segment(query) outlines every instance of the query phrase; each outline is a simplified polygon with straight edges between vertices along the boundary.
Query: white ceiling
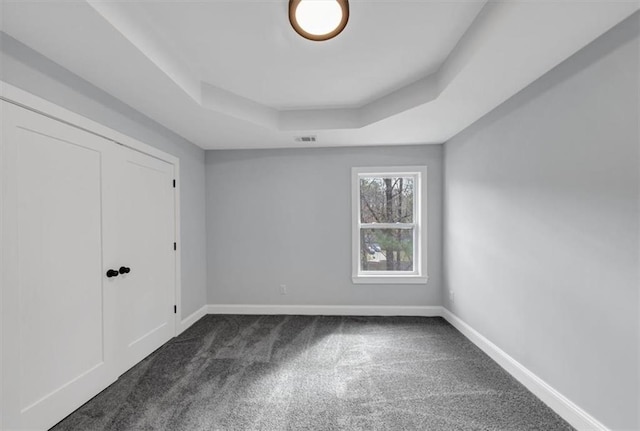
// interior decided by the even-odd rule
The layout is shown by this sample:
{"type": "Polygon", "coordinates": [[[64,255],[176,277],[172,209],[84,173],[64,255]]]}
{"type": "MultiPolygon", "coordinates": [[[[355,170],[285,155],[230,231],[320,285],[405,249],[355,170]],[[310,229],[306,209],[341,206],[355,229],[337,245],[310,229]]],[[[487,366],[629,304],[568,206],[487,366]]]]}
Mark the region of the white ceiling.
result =
{"type": "Polygon", "coordinates": [[[436,71],[474,19],[484,2],[375,2],[351,1],[351,16],[349,24],[340,37],[321,43],[309,41],[297,35],[288,22],[287,2],[151,2],[126,4],[127,14],[136,7],[159,34],[163,35],[167,43],[172,43],[201,80],[262,104],[281,109],[340,107],[358,107],[436,71]]]}
{"type": "Polygon", "coordinates": [[[297,36],[288,23],[286,0],[182,1],[153,0],[122,2],[87,0],[41,0],[37,2],[3,0],[2,30],[205,149],[310,146],[293,141],[296,135],[317,135],[317,146],[423,143],[444,142],[638,9],[638,1],[523,0],[510,2],[443,0],[350,1],[351,15],[346,31],[328,42],[312,42],[297,36]]]}

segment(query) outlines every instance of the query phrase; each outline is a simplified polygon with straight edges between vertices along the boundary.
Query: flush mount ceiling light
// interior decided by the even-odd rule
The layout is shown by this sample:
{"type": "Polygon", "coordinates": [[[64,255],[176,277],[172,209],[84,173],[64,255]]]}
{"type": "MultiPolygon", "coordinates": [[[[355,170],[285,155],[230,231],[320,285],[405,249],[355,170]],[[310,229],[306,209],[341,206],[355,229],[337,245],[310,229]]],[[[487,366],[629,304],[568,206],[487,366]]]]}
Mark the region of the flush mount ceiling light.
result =
{"type": "Polygon", "coordinates": [[[338,35],[346,26],[349,16],[349,9],[348,0],[289,0],[289,19],[292,26],[296,32],[305,38],[314,41],[322,41],[330,39],[338,35]]]}

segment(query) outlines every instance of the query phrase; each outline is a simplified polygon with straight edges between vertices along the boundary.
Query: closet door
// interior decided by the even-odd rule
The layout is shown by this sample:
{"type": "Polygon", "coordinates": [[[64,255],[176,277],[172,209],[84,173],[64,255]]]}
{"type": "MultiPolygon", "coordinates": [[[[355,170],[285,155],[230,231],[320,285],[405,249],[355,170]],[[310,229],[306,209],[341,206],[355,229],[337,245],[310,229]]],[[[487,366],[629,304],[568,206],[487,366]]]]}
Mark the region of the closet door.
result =
{"type": "Polygon", "coordinates": [[[173,165],[147,155],[125,148],[120,148],[120,161],[118,166],[117,215],[114,219],[116,247],[108,258],[115,268],[124,272],[118,278],[117,320],[119,325],[118,338],[120,367],[122,371],[128,369],[173,337],[175,333],[175,279],[176,275],[174,243],[175,239],[175,212],[173,178],[173,165]]]}
{"type": "Polygon", "coordinates": [[[118,197],[113,188],[108,186],[116,180],[117,146],[106,140],[6,102],[0,102],[2,125],[1,157],[2,179],[1,243],[2,257],[2,319],[2,429],[47,429],[113,382],[118,374],[115,357],[117,278],[106,278],[102,251],[115,233],[105,223],[103,208],[113,208],[118,197]]]}

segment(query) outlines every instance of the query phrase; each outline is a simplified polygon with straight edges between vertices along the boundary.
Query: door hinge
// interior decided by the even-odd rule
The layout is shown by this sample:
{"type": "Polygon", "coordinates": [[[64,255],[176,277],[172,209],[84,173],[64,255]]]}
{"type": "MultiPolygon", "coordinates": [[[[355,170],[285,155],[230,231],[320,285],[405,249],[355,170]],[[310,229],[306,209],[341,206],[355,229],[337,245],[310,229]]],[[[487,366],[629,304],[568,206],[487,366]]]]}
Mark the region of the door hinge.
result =
{"type": "Polygon", "coordinates": [[[177,250],[177,243],[175,242],[174,241],[173,246],[174,251],[177,250]]]}
{"type": "Polygon", "coordinates": [[[176,188],[176,181],[177,180],[173,179],[173,188],[176,188]]]}
{"type": "Polygon", "coordinates": [[[177,314],[177,307],[178,306],[174,305],[174,314],[177,314]]]}

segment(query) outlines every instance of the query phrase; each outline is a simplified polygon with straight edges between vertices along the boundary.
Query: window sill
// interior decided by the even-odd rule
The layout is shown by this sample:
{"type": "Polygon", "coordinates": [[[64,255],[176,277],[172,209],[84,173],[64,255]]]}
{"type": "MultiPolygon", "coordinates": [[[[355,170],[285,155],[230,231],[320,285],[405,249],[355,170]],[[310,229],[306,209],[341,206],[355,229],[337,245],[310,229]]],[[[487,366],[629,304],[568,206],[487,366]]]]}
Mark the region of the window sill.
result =
{"type": "Polygon", "coordinates": [[[364,275],[359,276],[352,276],[352,283],[355,284],[427,284],[428,280],[428,276],[386,276],[374,275],[370,276],[364,275]]]}

